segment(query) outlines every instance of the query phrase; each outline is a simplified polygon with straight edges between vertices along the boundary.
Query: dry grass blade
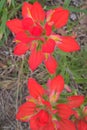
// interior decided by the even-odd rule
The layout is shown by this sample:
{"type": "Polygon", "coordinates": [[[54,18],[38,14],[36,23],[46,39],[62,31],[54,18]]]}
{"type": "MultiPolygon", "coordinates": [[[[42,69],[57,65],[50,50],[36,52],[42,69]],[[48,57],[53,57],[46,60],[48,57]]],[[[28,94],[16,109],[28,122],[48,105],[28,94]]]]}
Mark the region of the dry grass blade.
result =
{"type": "Polygon", "coordinates": [[[3,90],[7,89],[11,89],[13,86],[13,84],[17,81],[15,80],[2,80],[4,81],[0,81],[0,88],[5,89],[3,90]]]}

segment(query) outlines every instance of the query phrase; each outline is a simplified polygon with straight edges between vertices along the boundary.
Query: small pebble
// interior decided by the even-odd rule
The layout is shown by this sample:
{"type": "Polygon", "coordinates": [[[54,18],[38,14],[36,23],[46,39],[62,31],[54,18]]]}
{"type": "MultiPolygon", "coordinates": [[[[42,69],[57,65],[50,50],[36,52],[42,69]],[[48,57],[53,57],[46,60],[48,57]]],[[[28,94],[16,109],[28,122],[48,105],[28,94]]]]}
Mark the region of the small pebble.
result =
{"type": "Polygon", "coordinates": [[[81,5],[81,0],[72,0],[73,5],[77,7],[77,6],[81,5]]]}
{"type": "Polygon", "coordinates": [[[70,18],[70,19],[74,21],[77,20],[77,15],[75,13],[71,13],[70,18]]]}

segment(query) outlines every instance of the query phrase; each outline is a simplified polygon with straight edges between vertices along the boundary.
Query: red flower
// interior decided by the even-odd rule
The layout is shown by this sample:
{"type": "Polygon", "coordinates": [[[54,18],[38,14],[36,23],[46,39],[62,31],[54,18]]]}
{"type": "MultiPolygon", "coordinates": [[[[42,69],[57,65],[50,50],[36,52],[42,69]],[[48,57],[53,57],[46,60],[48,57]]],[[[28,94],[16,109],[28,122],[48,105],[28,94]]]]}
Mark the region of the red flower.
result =
{"type": "Polygon", "coordinates": [[[45,64],[48,71],[52,74],[54,74],[56,71],[57,67],[57,63],[55,59],[51,56],[51,53],[53,53],[55,49],[55,45],[56,46],[60,49],[65,52],[71,52],[79,50],[80,48],[78,44],[75,40],[74,38],[67,36],[60,36],[52,32],[52,28],[55,24],[55,27],[59,28],[63,26],[67,23],[69,14],[69,11],[60,7],[50,11],[46,13],[45,12],[39,2],[35,2],[34,4],[29,4],[31,3],[24,2],[22,8],[22,13],[23,19],[21,20],[17,19],[9,20],[6,24],[11,31],[15,34],[15,40],[18,44],[16,46],[14,50],[14,54],[20,56],[24,54],[29,50],[31,51],[29,61],[28,61],[30,69],[33,71],[44,61],[45,64]],[[51,65],[50,63],[51,61],[51,65]]]}
{"type": "Polygon", "coordinates": [[[39,84],[38,84],[36,80],[32,78],[29,78],[28,83],[28,87],[30,95],[31,96],[27,97],[27,102],[20,106],[18,112],[16,116],[17,119],[23,121],[30,121],[30,126],[32,130],[48,130],[46,129],[55,130],[58,125],[60,129],[58,130],[63,130],[63,128],[66,129],[66,124],[63,123],[66,122],[67,122],[67,125],[69,125],[69,129],[70,127],[74,130],[74,127],[70,120],[69,122],[69,117],[73,114],[73,110],[66,104],[62,104],[58,103],[56,106],[56,100],[54,100],[54,102],[50,102],[52,97],[49,96],[54,92],[58,93],[62,92],[60,91],[63,89],[63,82],[62,76],[59,75],[53,79],[52,80],[52,84],[49,84],[49,90],[48,94],[44,88],[39,84]],[[58,121],[55,117],[55,115],[58,115],[59,119],[58,121]],[[44,96],[48,97],[46,98],[48,99],[44,99],[44,96]],[[53,86],[57,86],[56,87],[52,88],[53,86]],[[58,87],[62,88],[62,89],[59,89],[58,87]],[[54,108],[54,104],[55,102],[55,107],[54,108]],[[57,122],[54,121],[56,120],[57,122]],[[67,112],[68,110],[68,114],[67,112]]]}
{"type": "MultiPolygon", "coordinates": [[[[55,41],[51,39],[49,39],[44,43],[43,39],[44,41],[44,39],[37,37],[36,36],[42,35],[41,34],[42,30],[43,29],[39,27],[41,26],[32,27],[34,28],[30,29],[31,37],[29,33],[28,36],[25,29],[29,30],[28,29],[30,28],[27,28],[27,23],[26,25],[24,24],[23,23],[24,31],[23,28],[19,30],[23,30],[20,32],[20,31],[16,29],[17,34],[16,35],[15,40],[19,42],[16,46],[14,50],[14,54],[16,55],[20,55],[19,56],[24,54],[29,50],[31,50],[31,54],[28,62],[31,69],[33,71],[41,64],[44,59],[44,63],[46,64],[46,67],[50,73],[53,73],[51,74],[55,73],[57,67],[57,63],[55,59],[51,56],[49,56],[49,54],[50,52],[51,54],[54,50],[55,46],[55,41]],[[38,40],[40,43],[37,42],[33,43],[34,40],[38,40]],[[51,60],[52,65],[50,66],[48,65],[51,60]],[[38,48],[39,46],[39,50],[37,50],[38,48]],[[46,57],[45,54],[46,54],[47,55],[46,57]],[[41,50],[42,47],[42,52],[41,50]],[[48,54],[47,54],[46,53],[49,53],[48,54]],[[35,35],[35,38],[34,36],[35,35]]],[[[11,26],[11,30],[13,30],[15,32],[13,28],[11,26]]],[[[25,20],[29,23],[28,21],[30,20],[28,19],[25,20]]],[[[14,23],[13,20],[12,22],[14,23]]]]}
{"type": "Polygon", "coordinates": [[[42,108],[40,107],[39,109],[39,106],[43,106],[45,105],[46,106],[50,109],[49,104],[50,104],[48,101],[48,104],[46,100],[45,102],[43,98],[42,100],[42,98],[45,93],[45,91],[42,86],[37,83],[35,79],[31,78],[29,78],[28,83],[28,87],[30,94],[31,97],[27,98],[27,102],[20,106],[18,112],[16,116],[16,119],[23,121],[30,121],[30,126],[32,130],[35,130],[33,129],[37,130],[41,129],[45,130],[52,128],[50,129],[54,130],[54,125],[52,123],[52,118],[48,111],[46,110],[44,110],[43,107],[42,108]]]}
{"type": "Polygon", "coordinates": [[[24,2],[22,9],[22,14],[24,18],[25,19],[20,20],[16,19],[8,21],[7,20],[7,25],[12,32],[16,34],[15,39],[16,42],[18,42],[14,50],[14,54],[19,56],[24,54],[29,50],[31,50],[31,54],[28,62],[31,69],[33,72],[42,62],[43,60],[46,65],[46,67],[51,74],[55,73],[57,67],[57,63],[55,59],[51,56],[49,54],[53,52],[55,48],[55,42],[54,40],[49,38],[49,37],[45,39],[46,38],[42,37],[42,33],[46,33],[44,34],[48,36],[52,33],[51,27],[47,22],[43,27],[40,22],[44,22],[45,17],[45,13],[41,6],[38,2],[36,2],[32,5],[27,3],[28,2],[24,2]],[[51,60],[52,65],[50,66],[49,67],[49,63],[51,60]]]}

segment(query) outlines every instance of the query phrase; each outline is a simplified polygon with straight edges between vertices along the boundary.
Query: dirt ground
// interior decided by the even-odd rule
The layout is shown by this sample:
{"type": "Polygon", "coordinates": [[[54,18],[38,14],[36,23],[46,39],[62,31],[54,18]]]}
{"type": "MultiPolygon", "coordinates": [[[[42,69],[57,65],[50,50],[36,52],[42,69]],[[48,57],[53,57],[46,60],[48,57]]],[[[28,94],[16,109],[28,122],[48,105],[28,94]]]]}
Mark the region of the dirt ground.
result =
{"type": "MultiPolygon", "coordinates": [[[[19,122],[15,119],[15,115],[17,111],[18,106],[24,102],[25,102],[25,98],[28,94],[27,87],[27,81],[28,77],[32,76],[38,80],[40,84],[41,83],[43,82],[45,83],[48,77],[47,72],[44,68],[43,65],[39,67],[36,71],[32,73],[33,72],[28,71],[28,68],[26,60],[24,56],[22,57],[18,57],[13,55],[13,49],[15,45],[13,42],[13,37],[11,33],[10,34],[7,41],[0,47],[0,130],[29,130],[29,126],[28,123],[23,123],[19,122]],[[23,65],[27,65],[25,66],[23,66],[24,69],[22,73],[21,69],[23,64],[22,61],[24,58],[26,63],[23,65]]],[[[71,13],[70,17],[73,21],[77,21],[75,20],[79,19],[79,25],[77,25],[74,29],[77,35],[77,39],[83,49],[83,46],[87,47],[87,15],[86,15],[82,13],[71,13]]],[[[72,4],[77,7],[81,6],[83,9],[87,8],[87,1],[85,0],[72,0],[72,4]]],[[[47,4],[52,5],[56,5],[59,1],[62,6],[63,2],[62,0],[54,0],[56,1],[50,0],[52,1],[48,1],[47,4]]],[[[26,56],[27,58],[29,54],[26,54],[26,56]]]]}

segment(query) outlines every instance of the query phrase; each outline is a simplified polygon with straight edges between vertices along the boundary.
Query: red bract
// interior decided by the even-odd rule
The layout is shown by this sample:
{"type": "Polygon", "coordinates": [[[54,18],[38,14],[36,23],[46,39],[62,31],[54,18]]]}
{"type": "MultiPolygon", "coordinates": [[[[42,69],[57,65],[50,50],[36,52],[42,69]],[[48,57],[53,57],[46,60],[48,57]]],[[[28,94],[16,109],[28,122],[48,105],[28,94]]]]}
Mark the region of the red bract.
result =
{"type": "Polygon", "coordinates": [[[73,122],[69,120],[63,120],[61,121],[60,122],[60,129],[57,130],[76,130],[75,126],[73,122]]]}
{"type": "Polygon", "coordinates": [[[44,61],[45,64],[47,69],[48,69],[49,73],[53,74],[56,72],[57,64],[56,60],[51,55],[54,51],[56,46],[60,49],[65,52],[71,52],[79,50],[80,48],[78,44],[75,40],[74,38],[66,36],[60,36],[55,34],[52,29],[55,25],[56,28],[59,28],[63,26],[67,23],[69,15],[69,11],[61,7],[45,12],[39,2],[35,2],[34,4],[29,4],[31,3],[24,2],[22,8],[22,13],[23,19],[19,20],[19,19],[8,20],[6,24],[10,30],[15,34],[15,40],[18,44],[16,46],[14,50],[14,54],[20,56],[24,54],[28,51],[30,50],[31,52],[29,61],[28,61],[30,69],[33,71],[44,61]],[[50,63],[51,61],[52,65],[48,63],[50,63]],[[41,53],[41,57],[40,55],[41,53]],[[43,58],[44,56],[44,60],[43,58]],[[37,58],[37,62],[36,60],[37,58]]]}
{"type": "Polygon", "coordinates": [[[83,120],[79,120],[77,123],[77,130],[87,130],[87,122],[83,120]]]}
{"type": "Polygon", "coordinates": [[[32,71],[33,71],[41,64],[44,59],[44,55],[43,55],[42,51],[38,50],[39,51],[33,50],[31,53],[30,57],[29,58],[28,63],[32,71]]]}
{"type": "Polygon", "coordinates": [[[74,38],[73,38],[69,36],[62,36],[61,39],[61,43],[57,45],[59,49],[60,49],[65,52],[71,52],[76,51],[80,49],[80,47],[74,38]]]}
{"type": "Polygon", "coordinates": [[[49,55],[47,59],[45,59],[44,64],[45,64],[48,71],[52,74],[54,74],[56,71],[56,67],[57,69],[58,64],[53,56],[50,55],[50,57],[49,55]]]}
{"type": "Polygon", "coordinates": [[[32,18],[35,22],[39,22],[44,21],[45,17],[45,13],[41,5],[37,2],[36,2],[32,5],[26,2],[25,1],[22,7],[22,14],[24,18],[28,17],[32,18]]]}
{"type": "Polygon", "coordinates": [[[31,130],[55,130],[54,127],[52,120],[52,116],[51,118],[50,114],[47,113],[49,112],[42,110],[38,113],[38,114],[30,119],[30,126],[31,130]]]}
{"type": "Polygon", "coordinates": [[[79,107],[83,104],[84,100],[84,96],[76,95],[75,96],[71,96],[67,98],[68,102],[68,104],[71,108],[75,108],[79,107]]]}
{"type": "Polygon", "coordinates": [[[52,39],[48,39],[42,46],[42,51],[45,53],[52,53],[54,51],[55,45],[56,44],[54,40],[52,39]]]}
{"type": "Polygon", "coordinates": [[[52,34],[54,35],[49,36],[53,39],[54,39],[55,43],[56,41],[56,46],[61,50],[65,52],[73,52],[81,49],[80,48],[80,47],[74,38],[70,36],[63,36],[52,34]]]}
{"type": "Polygon", "coordinates": [[[18,114],[16,115],[16,119],[23,121],[26,121],[24,122],[29,121],[29,119],[32,115],[33,117],[34,112],[35,114],[36,108],[36,104],[30,101],[31,102],[27,102],[25,103],[21,106],[19,108],[18,114]]]}
{"type": "Polygon", "coordinates": [[[15,19],[7,21],[6,26],[7,24],[7,26],[13,33],[17,34],[19,32],[23,31],[23,28],[21,20],[17,19],[15,19]]]}
{"type": "Polygon", "coordinates": [[[45,54],[40,50],[36,51],[35,48],[31,53],[30,57],[29,58],[28,63],[32,71],[34,71],[42,62],[43,61],[44,61],[44,65],[45,63],[47,69],[51,74],[55,73],[57,67],[57,63],[55,59],[53,59],[55,58],[50,55],[46,53],[45,54]]]}
{"type": "Polygon", "coordinates": [[[71,127],[71,130],[75,130],[74,124],[69,120],[70,116],[74,114],[73,111],[67,104],[63,103],[59,103],[55,102],[60,98],[58,97],[57,96],[55,101],[55,95],[61,93],[61,90],[63,89],[64,85],[63,86],[64,82],[62,76],[61,77],[60,75],[51,80],[53,81],[52,85],[57,87],[52,88],[51,84],[49,84],[48,92],[44,89],[43,88],[40,84],[38,84],[36,80],[32,78],[29,78],[28,83],[28,88],[31,96],[27,97],[27,102],[20,106],[18,112],[16,116],[17,119],[23,121],[29,121],[30,123],[31,130],[57,130],[69,130],[71,127]],[[63,88],[61,89],[60,90],[58,87],[63,88]],[[68,124],[68,129],[66,129],[67,127],[68,124]],[[58,118],[55,117],[59,116],[58,117],[58,118]],[[46,97],[45,99],[43,98],[46,97]],[[53,98],[54,100],[52,100],[53,98]]]}
{"type": "Polygon", "coordinates": [[[55,27],[59,28],[63,26],[67,23],[69,15],[69,11],[65,9],[64,9],[61,7],[57,8],[53,11],[52,17],[51,15],[51,20],[55,26],[55,27]]]}
{"type": "Polygon", "coordinates": [[[31,78],[29,78],[28,83],[28,88],[31,96],[35,98],[42,97],[43,96],[45,92],[42,86],[37,83],[35,79],[31,78]]]}
{"type": "Polygon", "coordinates": [[[24,43],[18,43],[15,48],[14,50],[14,54],[16,54],[20,56],[21,55],[27,53],[25,52],[29,50],[29,45],[24,43]]]}
{"type": "Polygon", "coordinates": [[[51,80],[50,85],[50,89],[53,90],[57,91],[57,92],[61,93],[64,88],[64,80],[62,76],[60,75],[57,76],[53,79],[51,80]]]}
{"type": "Polygon", "coordinates": [[[31,19],[31,12],[32,4],[25,2],[24,1],[22,8],[22,16],[25,18],[30,17],[31,19]]]}
{"type": "Polygon", "coordinates": [[[74,113],[72,109],[70,109],[70,107],[66,104],[58,104],[57,107],[57,111],[59,116],[63,119],[68,119],[72,114],[73,116],[73,112],[74,113]]]}

